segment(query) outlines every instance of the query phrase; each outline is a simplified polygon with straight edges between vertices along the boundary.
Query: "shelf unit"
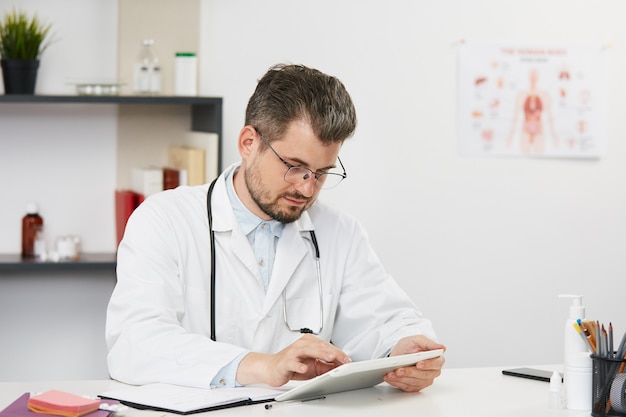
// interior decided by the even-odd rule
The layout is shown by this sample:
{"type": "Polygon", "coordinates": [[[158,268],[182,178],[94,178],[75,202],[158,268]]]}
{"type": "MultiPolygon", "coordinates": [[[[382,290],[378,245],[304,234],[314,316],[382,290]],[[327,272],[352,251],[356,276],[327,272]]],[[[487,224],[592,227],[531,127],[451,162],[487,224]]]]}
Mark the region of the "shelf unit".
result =
{"type": "Polygon", "coordinates": [[[221,152],[222,146],[222,98],[210,97],[154,96],[128,96],[118,95],[104,96],[72,95],[19,95],[0,95],[0,103],[43,103],[58,104],[65,103],[88,104],[110,104],[129,105],[133,104],[160,105],[168,104],[173,105],[191,105],[191,130],[216,133],[218,137],[220,152],[218,156],[218,165],[221,172],[222,162],[221,152]]]}
{"type": "MultiPolygon", "coordinates": [[[[132,105],[148,105],[152,106],[165,105],[190,106],[191,125],[190,129],[194,131],[216,133],[218,137],[218,172],[222,171],[222,98],[216,97],[176,96],[157,96],[95,95],[0,95],[0,104],[6,103],[75,104],[115,104],[123,106],[132,105]]],[[[81,255],[81,259],[77,261],[47,262],[38,262],[32,259],[23,259],[20,255],[0,254],[0,272],[17,271],[97,270],[114,269],[116,264],[114,253],[86,253],[81,255]]]]}
{"type": "Polygon", "coordinates": [[[48,261],[44,262],[39,261],[34,258],[23,258],[18,254],[0,254],[0,272],[23,271],[29,272],[44,271],[81,271],[86,270],[90,271],[101,270],[107,270],[114,271],[116,266],[116,254],[112,253],[82,253],[79,260],[61,260],[57,262],[48,261]]]}

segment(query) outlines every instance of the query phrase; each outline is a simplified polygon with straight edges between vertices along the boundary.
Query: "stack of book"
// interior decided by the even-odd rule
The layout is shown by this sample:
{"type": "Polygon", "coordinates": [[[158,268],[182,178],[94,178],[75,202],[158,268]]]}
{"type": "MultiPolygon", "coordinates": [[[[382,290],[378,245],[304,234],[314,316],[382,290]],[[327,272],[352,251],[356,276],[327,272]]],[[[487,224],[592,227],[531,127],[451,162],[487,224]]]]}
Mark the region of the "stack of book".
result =
{"type": "Polygon", "coordinates": [[[118,245],[122,238],[128,219],[134,210],[149,196],[156,193],[183,185],[201,185],[211,181],[218,176],[218,139],[216,134],[200,132],[189,132],[185,142],[189,145],[183,146],[170,146],[167,150],[167,166],[133,167],[131,174],[131,181],[129,189],[115,190],[115,198],[116,232],[118,245]]]}

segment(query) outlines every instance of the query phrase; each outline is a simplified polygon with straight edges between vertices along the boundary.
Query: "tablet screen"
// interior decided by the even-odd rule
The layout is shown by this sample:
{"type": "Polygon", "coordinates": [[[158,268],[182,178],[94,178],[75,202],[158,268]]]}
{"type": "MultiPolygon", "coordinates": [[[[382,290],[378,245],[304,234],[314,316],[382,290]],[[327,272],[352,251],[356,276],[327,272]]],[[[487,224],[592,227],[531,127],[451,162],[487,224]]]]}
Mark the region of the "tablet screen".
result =
{"type": "Polygon", "coordinates": [[[300,400],[311,399],[334,393],[370,387],[382,383],[385,374],[398,368],[413,365],[420,361],[443,355],[443,349],[427,351],[384,358],[349,363],[340,366],[322,375],[316,377],[276,397],[275,401],[300,400]]]}

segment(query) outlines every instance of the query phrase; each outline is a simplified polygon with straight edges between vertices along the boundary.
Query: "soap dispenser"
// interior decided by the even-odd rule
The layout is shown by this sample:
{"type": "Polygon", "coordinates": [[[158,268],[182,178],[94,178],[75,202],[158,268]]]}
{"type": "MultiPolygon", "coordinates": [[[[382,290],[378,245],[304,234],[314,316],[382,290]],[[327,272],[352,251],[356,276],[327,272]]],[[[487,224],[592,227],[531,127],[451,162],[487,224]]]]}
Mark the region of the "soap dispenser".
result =
{"type": "Polygon", "coordinates": [[[578,319],[583,320],[585,319],[585,308],[582,304],[582,295],[564,294],[560,294],[558,298],[568,298],[572,300],[572,304],[569,308],[569,313],[564,328],[564,360],[567,361],[567,357],[569,353],[587,352],[587,346],[576,330],[574,326],[578,319]]]}
{"type": "Polygon", "coordinates": [[[585,308],[582,304],[582,295],[562,294],[558,298],[568,298],[572,299],[572,303],[569,309],[569,314],[564,326],[564,377],[563,377],[565,396],[565,405],[567,409],[578,410],[587,410],[591,409],[592,383],[592,360],[586,344],[575,329],[574,325],[579,319],[584,321],[585,315],[585,308]]]}

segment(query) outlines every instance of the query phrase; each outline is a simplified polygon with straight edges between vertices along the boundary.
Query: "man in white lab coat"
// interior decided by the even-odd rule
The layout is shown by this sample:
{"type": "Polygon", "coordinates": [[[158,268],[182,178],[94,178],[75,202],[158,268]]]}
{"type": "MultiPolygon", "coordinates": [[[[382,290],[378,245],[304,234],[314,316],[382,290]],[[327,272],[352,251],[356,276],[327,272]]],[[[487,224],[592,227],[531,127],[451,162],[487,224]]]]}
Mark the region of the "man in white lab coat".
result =
{"type": "MultiPolygon", "coordinates": [[[[339,79],[300,65],[279,65],[271,68],[260,80],[246,110],[246,122],[237,139],[241,162],[226,169],[214,184],[179,188],[152,195],[131,215],[118,251],[117,283],[107,310],[106,339],[109,351],[108,364],[111,377],[132,384],[159,382],[199,387],[232,386],[263,383],[278,387],[293,379],[308,379],[349,361],[367,359],[441,348],[430,324],[382,266],[371,247],[363,229],[355,219],[316,200],[322,188],[334,187],[347,176],[339,155],[343,141],[353,135],[356,125],[356,114],[350,97],[339,79]]],[[[432,384],[445,362],[442,356],[390,372],[384,380],[405,391],[418,391],[432,384]]]]}

